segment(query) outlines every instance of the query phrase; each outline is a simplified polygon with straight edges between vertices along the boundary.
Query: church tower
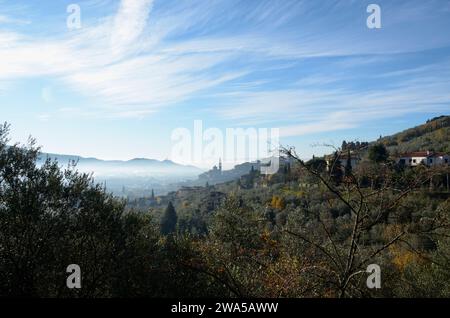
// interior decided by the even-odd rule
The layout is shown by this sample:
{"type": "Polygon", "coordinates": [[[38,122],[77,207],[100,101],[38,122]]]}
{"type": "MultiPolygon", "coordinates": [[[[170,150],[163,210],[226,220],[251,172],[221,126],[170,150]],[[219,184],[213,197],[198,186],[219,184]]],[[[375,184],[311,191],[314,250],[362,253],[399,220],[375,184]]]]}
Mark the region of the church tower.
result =
{"type": "Polygon", "coordinates": [[[220,157],[219,159],[219,171],[221,174],[222,170],[222,162],[220,157]]]}

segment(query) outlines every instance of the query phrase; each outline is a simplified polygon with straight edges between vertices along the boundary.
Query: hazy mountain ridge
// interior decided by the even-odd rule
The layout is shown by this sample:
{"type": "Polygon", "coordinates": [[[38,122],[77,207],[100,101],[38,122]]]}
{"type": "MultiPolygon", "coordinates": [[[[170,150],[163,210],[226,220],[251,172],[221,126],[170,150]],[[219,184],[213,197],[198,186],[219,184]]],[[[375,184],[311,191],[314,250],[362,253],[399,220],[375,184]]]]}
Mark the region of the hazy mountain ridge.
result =
{"type": "Polygon", "coordinates": [[[63,169],[72,163],[76,163],[76,169],[81,172],[86,173],[92,173],[95,181],[104,184],[108,190],[119,196],[127,196],[134,197],[145,196],[151,193],[152,189],[156,193],[164,193],[175,190],[179,187],[177,183],[196,179],[203,171],[197,167],[185,165],[181,165],[169,160],[160,161],[155,159],[137,158],[125,161],[119,160],[103,160],[91,157],[87,158],[76,155],[68,155],[49,153],[40,153],[38,163],[42,165],[47,158],[57,161],[63,169]]]}
{"type": "Polygon", "coordinates": [[[119,160],[103,160],[91,157],[87,158],[75,155],[66,155],[50,153],[40,153],[39,158],[39,162],[41,163],[48,158],[55,160],[62,165],[67,165],[72,162],[75,162],[78,170],[85,172],[92,172],[96,175],[107,176],[118,176],[122,177],[125,175],[148,176],[171,175],[196,176],[204,171],[194,166],[181,165],[169,160],[160,161],[155,159],[137,158],[125,161],[119,160]]]}

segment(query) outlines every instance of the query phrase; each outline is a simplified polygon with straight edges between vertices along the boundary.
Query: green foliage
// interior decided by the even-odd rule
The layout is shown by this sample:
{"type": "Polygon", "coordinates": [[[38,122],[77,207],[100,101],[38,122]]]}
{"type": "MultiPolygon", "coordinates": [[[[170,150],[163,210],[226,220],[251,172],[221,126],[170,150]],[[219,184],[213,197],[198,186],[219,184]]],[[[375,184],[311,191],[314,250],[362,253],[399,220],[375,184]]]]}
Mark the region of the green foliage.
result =
{"type": "Polygon", "coordinates": [[[342,143],[341,147],[341,151],[359,151],[365,149],[369,146],[369,143],[367,142],[363,142],[355,141],[357,142],[352,141],[348,142],[344,140],[342,143]]]}
{"type": "Polygon", "coordinates": [[[379,163],[386,162],[389,156],[389,154],[386,148],[383,144],[376,144],[369,147],[368,155],[370,160],[374,162],[379,163]]]}
{"type": "Polygon", "coordinates": [[[0,296],[55,297],[113,297],[174,296],[181,288],[172,279],[174,273],[183,272],[186,285],[183,290],[195,296],[195,291],[188,289],[196,279],[191,277],[191,272],[173,267],[182,266],[171,256],[177,253],[178,247],[163,245],[157,229],[149,215],[131,212],[124,213],[124,202],[118,200],[105,192],[102,186],[95,184],[89,175],[77,173],[73,166],[65,170],[61,170],[57,162],[47,161],[41,166],[35,165],[39,151],[31,140],[28,146],[7,145],[8,127],[5,125],[0,128],[0,296]],[[77,264],[81,267],[82,289],[67,289],[66,284],[66,267],[71,264],[77,264]],[[170,265],[174,272],[167,272],[170,265]]]}
{"type": "Polygon", "coordinates": [[[62,170],[57,163],[48,160],[42,165],[35,164],[40,152],[31,139],[28,145],[8,145],[8,125],[0,126],[0,296],[63,297],[378,297],[449,297],[450,242],[448,235],[450,220],[450,196],[445,186],[448,168],[434,169],[428,167],[402,168],[390,163],[378,164],[386,155],[381,148],[375,151],[374,162],[365,161],[352,171],[355,182],[343,181],[343,168],[338,164],[328,172],[325,168],[323,159],[315,159],[302,167],[293,165],[271,178],[251,172],[252,187],[239,187],[233,182],[176,192],[141,201],[150,203],[139,211],[110,195],[88,175],[78,173],[74,164],[62,170]],[[382,290],[368,290],[365,284],[365,268],[370,262],[382,266],[382,290]],[[79,264],[82,272],[82,288],[71,290],[65,287],[68,264],[79,264]],[[360,220],[356,216],[358,203],[365,214],[360,220]],[[351,264],[347,266],[349,250],[354,251],[351,264]],[[306,168],[312,168],[318,174],[304,173],[306,168]],[[400,233],[402,240],[388,245],[400,233]],[[355,223],[359,232],[354,238],[355,223]]]}
{"type": "Polygon", "coordinates": [[[334,155],[334,157],[331,163],[330,171],[330,175],[335,185],[340,185],[342,181],[344,174],[343,168],[339,159],[339,156],[337,152],[335,152],[334,155]]]}
{"type": "Polygon", "coordinates": [[[168,235],[173,233],[176,231],[177,219],[177,214],[173,205],[170,201],[161,220],[161,233],[164,235],[168,235]]]}
{"type": "Polygon", "coordinates": [[[345,168],[345,174],[346,176],[350,176],[352,173],[352,167],[351,154],[350,150],[348,150],[346,163],[345,168]]]}
{"type": "Polygon", "coordinates": [[[323,158],[319,158],[315,157],[314,158],[307,162],[306,164],[316,171],[321,171],[321,172],[325,171],[327,165],[325,160],[323,158]]]}
{"type": "Polygon", "coordinates": [[[379,142],[387,146],[389,151],[394,154],[415,151],[424,151],[426,150],[442,152],[450,152],[450,116],[442,116],[431,119],[424,124],[384,138],[380,139],[379,142]]]}

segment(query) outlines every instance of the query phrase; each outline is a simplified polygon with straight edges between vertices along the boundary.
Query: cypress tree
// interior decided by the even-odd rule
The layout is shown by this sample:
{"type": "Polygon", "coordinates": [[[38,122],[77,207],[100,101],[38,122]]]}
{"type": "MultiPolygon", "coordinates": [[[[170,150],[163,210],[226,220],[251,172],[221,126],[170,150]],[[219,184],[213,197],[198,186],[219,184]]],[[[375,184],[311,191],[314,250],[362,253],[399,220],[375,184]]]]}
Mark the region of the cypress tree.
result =
{"type": "Polygon", "coordinates": [[[169,203],[161,220],[161,233],[164,235],[168,235],[174,233],[176,229],[177,219],[177,215],[174,207],[173,206],[172,202],[169,202],[169,203]]]}
{"type": "Polygon", "coordinates": [[[334,154],[333,165],[331,171],[331,177],[335,184],[336,185],[340,185],[342,181],[343,173],[343,168],[340,161],[338,153],[337,152],[334,154]]]}
{"type": "Polygon", "coordinates": [[[378,163],[385,162],[388,160],[389,156],[389,154],[386,148],[383,144],[378,144],[371,146],[369,149],[369,159],[374,162],[378,163]]]}
{"type": "Polygon", "coordinates": [[[347,159],[345,169],[345,175],[348,176],[352,174],[352,169],[351,158],[351,154],[350,150],[348,150],[347,159]]]}

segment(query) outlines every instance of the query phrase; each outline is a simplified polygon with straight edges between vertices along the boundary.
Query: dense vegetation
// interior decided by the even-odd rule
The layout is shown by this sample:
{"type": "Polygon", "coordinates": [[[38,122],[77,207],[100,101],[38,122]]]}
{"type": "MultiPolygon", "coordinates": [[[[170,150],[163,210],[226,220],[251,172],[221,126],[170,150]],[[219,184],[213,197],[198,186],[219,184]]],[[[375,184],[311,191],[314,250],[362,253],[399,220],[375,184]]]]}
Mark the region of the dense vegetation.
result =
{"type": "Polygon", "coordinates": [[[356,168],[326,169],[323,160],[316,158],[310,162],[303,162],[292,149],[284,149],[285,162],[277,175],[263,176],[253,170],[245,177],[224,184],[184,190],[162,197],[145,198],[138,204],[128,204],[111,196],[88,175],[78,173],[74,164],[61,171],[56,162],[48,160],[41,166],[35,165],[39,150],[33,144],[7,146],[8,128],[5,124],[0,130],[0,296],[67,297],[189,297],[211,296],[228,297],[450,297],[450,198],[448,188],[448,167],[430,168],[423,166],[412,169],[398,166],[382,154],[387,150],[380,146],[373,150],[373,160],[366,159],[356,168]],[[66,288],[66,267],[70,264],[79,264],[82,272],[82,289],[66,288]],[[382,270],[382,288],[369,290],[366,285],[368,264],[378,264],[382,270]]]}
{"type": "Polygon", "coordinates": [[[429,120],[424,124],[387,137],[382,138],[378,141],[384,144],[392,154],[421,150],[426,152],[426,150],[450,153],[450,116],[441,116],[429,120]]]}

